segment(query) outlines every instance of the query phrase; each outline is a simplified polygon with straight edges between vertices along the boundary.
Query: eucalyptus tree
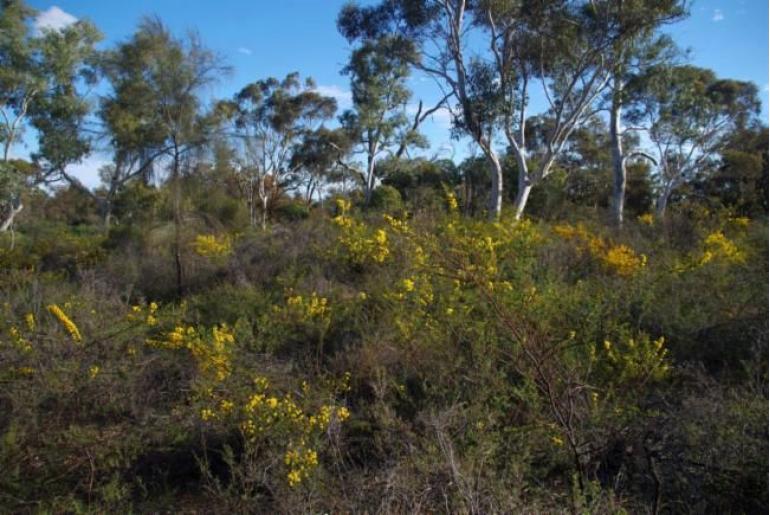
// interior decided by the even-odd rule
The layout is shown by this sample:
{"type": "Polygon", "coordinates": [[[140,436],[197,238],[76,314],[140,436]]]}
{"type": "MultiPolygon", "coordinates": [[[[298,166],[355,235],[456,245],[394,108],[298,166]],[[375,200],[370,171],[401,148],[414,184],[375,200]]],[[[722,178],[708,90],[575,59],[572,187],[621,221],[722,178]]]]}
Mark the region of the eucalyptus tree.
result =
{"type": "Polygon", "coordinates": [[[22,193],[24,188],[45,182],[68,178],[67,166],[80,160],[90,152],[92,143],[86,124],[91,107],[87,92],[97,79],[96,62],[98,54],[94,46],[102,38],[94,26],[86,21],[81,20],[60,29],[43,28],[40,34],[32,31],[32,20],[36,12],[21,1],[3,0],[0,4],[0,80],[0,139],[3,145],[2,160],[0,164],[0,216],[0,231],[7,231],[23,208],[22,193]],[[22,161],[10,159],[10,152],[26,128],[34,128],[38,146],[31,156],[35,166],[16,166],[22,161]]]}
{"type": "Polygon", "coordinates": [[[336,99],[320,95],[312,79],[301,80],[298,73],[291,73],[281,80],[269,78],[249,84],[236,94],[232,101],[220,103],[219,107],[234,123],[236,140],[240,142],[241,162],[240,172],[250,209],[252,225],[257,225],[257,202],[261,212],[261,227],[266,228],[269,208],[283,191],[296,185],[301,171],[306,163],[295,157],[306,137],[324,128],[324,123],[333,117],[337,108],[336,99]]]}
{"type": "Polygon", "coordinates": [[[340,128],[332,129],[322,127],[317,130],[308,133],[295,148],[292,157],[291,168],[300,171],[297,175],[297,186],[303,190],[302,195],[306,203],[310,206],[316,193],[322,201],[325,185],[342,181],[344,189],[350,166],[346,163],[341,163],[341,156],[349,153],[352,146],[346,131],[340,128]]]}
{"type": "Polygon", "coordinates": [[[518,175],[517,193],[514,203],[515,218],[521,218],[532,188],[551,174],[554,165],[565,150],[575,131],[598,113],[597,100],[608,84],[610,73],[604,53],[617,37],[594,22],[596,6],[592,1],[568,1],[556,0],[539,2],[495,1],[479,2],[476,19],[489,35],[492,56],[493,82],[498,88],[497,98],[500,124],[511,153],[515,158],[518,175]],[[545,101],[545,110],[538,114],[529,115],[532,95],[541,95],[545,101]],[[533,122],[540,124],[539,138],[530,139],[528,125],[533,122]]]}
{"type": "Polygon", "coordinates": [[[409,63],[415,61],[414,46],[411,42],[395,36],[384,35],[374,39],[368,39],[352,52],[348,65],[343,69],[343,73],[350,75],[353,107],[342,114],[340,121],[353,145],[352,153],[365,155],[365,166],[361,169],[348,164],[349,168],[361,177],[364,187],[364,199],[366,206],[370,203],[376,180],[377,162],[382,157],[401,157],[410,146],[426,147],[428,142],[418,133],[419,123],[442,106],[443,102],[424,112],[420,103],[413,121],[407,115],[408,103],[412,95],[406,84],[410,71],[409,63]]]}
{"type": "Polygon", "coordinates": [[[183,293],[183,273],[181,259],[181,188],[180,181],[184,162],[195,151],[200,151],[210,140],[218,126],[215,114],[206,111],[202,97],[206,87],[210,86],[229,70],[215,53],[205,48],[197,35],[191,32],[186,38],[174,37],[158,18],[144,18],[132,38],[107,54],[104,69],[113,91],[102,100],[101,113],[115,152],[115,165],[108,177],[110,184],[109,189],[113,194],[123,185],[134,177],[147,176],[157,164],[164,163],[168,165],[168,180],[173,191],[174,255],[178,294],[183,293]]]}
{"type": "Polygon", "coordinates": [[[593,115],[595,102],[610,78],[604,52],[612,40],[612,35],[598,28],[588,13],[593,7],[593,1],[445,0],[388,0],[374,6],[363,7],[350,4],[343,8],[337,23],[348,40],[364,40],[387,34],[410,41],[416,48],[411,64],[432,78],[452,98],[455,128],[471,137],[481,150],[488,163],[492,185],[488,208],[490,218],[499,217],[503,195],[503,165],[495,146],[501,133],[516,158],[519,180],[515,209],[516,217],[521,217],[532,187],[549,174],[553,164],[575,128],[593,115]],[[545,115],[551,117],[551,129],[540,149],[531,148],[526,139],[531,94],[541,94],[547,103],[545,115]]]}
{"type": "Polygon", "coordinates": [[[23,209],[21,194],[26,177],[10,159],[10,151],[19,138],[26,118],[30,103],[43,85],[33,58],[33,42],[29,24],[34,11],[20,1],[3,0],[0,15],[0,86],[2,122],[0,129],[0,136],[3,146],[2,164],[0,170],[0,192],[3,196],[0,200],[0,231],[7,231],[12,225],[15,218],[23,209]]]}
{"type": "Polygon", "coordinates": [[[633,123],[645,127],[657,166],[658,193],[656,203],[656,210],[659,217],[664,216],[672,193],[685,183],[697,179],[715,165],[720,151],[724,149],[731,134],[752,124],[760,110],[757,87],[753,83],[726,79],[718,79],[713,71],[692,66],[675,66],[671,67],[653,67],[644,75],[629,84],[629,91],[638,96],[638,103],[629,116],[633,123]]]}
{"type": "Polygon", "coordinates": [[[613,171],[611,207],[613,224],[622,225],[627,183],[627,163],[629,159],[640,156],[651,160],[649,155],[627,144],[626,137],[637,129],[632,126],[624,128],[624,113],[633,99],[626,90],[627,84],[651,67],[673,62],[679,52],[669,36],[660,33],[660,29],[666,25],[682,20],[687,14],[688,0],[600,0],[593,3],[594,8],[589,12],[594,23],[612,36],[612,44],[607,47],[606,57],[611,73],[610,82],[605,100],[609,114],[609,129],[613,171]]]}
{"type": "Polygon", "coordinates": [[[386,0],[372,6],[361,6],[351,3],[343,7],[338,18],[339,31],[350,41],[365,41],[387,36],[398,39],[415,47],[409,59],[411,65],[434,79],[444,94],[449,96],[459,107],[459,113],[453,116],[455,125],[470,136],[483,152],[489,164],[492,187],[488,209],[490,218],[498,217],[501,209],[503,168],[500,159],[494,147],[493,136],[494,120],[489,118],[483,102],[475,98],[470,69],[474,61],[474,56],[468,55],[471,21],[470,5],[464,0],[386,0]]]}
{"type": "Polygon", "coordinates": [[[767,216],[770,183],[768,175],[768,127],[758,122],[735,131],[729,136],[725,146],[720,151],[718,166],[714,173],[703,177],[695,187],[697,191],[710,199],[718,200],[721,204],[729,207],[741,216],[767,216]]]}

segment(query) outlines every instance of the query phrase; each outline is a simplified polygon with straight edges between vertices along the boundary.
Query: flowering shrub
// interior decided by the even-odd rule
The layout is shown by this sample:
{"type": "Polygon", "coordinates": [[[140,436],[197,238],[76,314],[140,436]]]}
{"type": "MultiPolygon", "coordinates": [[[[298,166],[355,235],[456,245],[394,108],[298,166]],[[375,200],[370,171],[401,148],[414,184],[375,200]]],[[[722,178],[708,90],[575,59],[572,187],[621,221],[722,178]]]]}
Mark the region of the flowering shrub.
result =
{"type": "Polygon", "coordinates": [[[208,330],[199,330],[194,327],[181,325],[166,333],[159,339],[149,339],[145,342],[149,347],[175,350],[182,349],[187,349],[195,360],[202,375],[217,381],[222,381],[230,375],[231,369],[231,358],[235,340],[232,330],[224,324],[219,327],[215,326],[208,330]]]}
{"type": "Polygon", "coordinates": [[[230,237],[226,235],[221,236],[209,235],[197,235],[193,243],[193,248],[195,253],[203,257],[214,258],[220,258],[228,256],[232,253],[232,242],[230,237]]]}
{"type": "Polygon", "coordinates": [[[632,276],[645,266],[647,259],[645,255],[637,255],[632,249],[625,245],[621,244],[608,247],[605,252],[599,256],[607,268],[613,271],[618,275],[624,277],[628,277],[632,276]]]}
{"type": "Polygon", "coordinates": [[[53,315],[70,336],[73,342],[78,343],[82,343],[82,337],[77,326],[57,304],[52,304],[47,307],[49,312],[53,315]]]}
{"type": "MultiPolygon", "coordinates": [[[[602,347],[607,356],[606,365],[611,369],[612,381],[621,384],[625,382],[656,380],[662,380],[670,370],[670,366],[667,362],[666,357],[668,351],[664,347],[664,337],[652,340],[644,333],[640,338],[630,338],[620,344],[614,344],[608,340],[604,341],[602,347]]],[[[596,353],[592,353],[595,360],[596,353]]]]}
{"type": "Polygon", "coordinates": [[[225,398],[214,392],[204,400],[204,406],[199,413],[202,421],[238,428],[246,445],[255,450],[259,448],[284,448],[280,453],[285,469],[285,479],[289,487],[295,487],[310,477],[318,464],[318,451],[313,447],[323,446],[323,437],[332,426],[336,427],[349,418],[350,412],[346,407],[327,404],[323,404],[315,410],[311,409],[311,389],[305,385],[301,396],[297,397],[290,393],[281,394],[272,387],[268,379],[258,375],[253,381],[253,385],[241,399],[225,398]]]}
{"type": "Polygon", "coordinates": [[[704,249],[698,263],[704,265],[715,260],[723,261],[727,263],[741,263],[745,262],[745,255],[734,242],[729,239],[720,231],[715,231],[706,236],[703,243],[704,249]]]}
{"type": "Polygon", "coordinates": [[[350,202],[338,198],[337,205],[340,213],[332,220],[340,229],[339,241],[346,251],[350,261],[357,265],[363,265],[369,263],[384,263],[391,253],[388,244],[388,233],[382,229],[370,229],[364,224],[349,216],[350,202]]]}
{"type": "Polygon", "coordinates": [[[633,249],[623,244],[611,244],[600,237],[590,233],[584,225],[580,224],[575,226],[567,225],[556,225],[553,230],[561,238],[573,243],[579,252],[588,254],[595,260],[602,264],[604,268],[610,272],[622,277],[631,277],[647,265],[647,257],[636,253],[633,249]]]}
{"type": "Polygon", "coordinates": [[[641,224],[645,225],[650,226],[654,225],[655,219],[653,214],[649,213],[645,213],[643,214],[638,216],[637,219],[641,224]]]}
{"type": "Polygon", "coordinates": [[[131,281],[114,290],[102,283],[104,268],[74,279],[22,269],[0,277],[0,431],[1,490],[0,511],[23,512],[32,504],[47,512],[141,512],[168,509],[165,500],[182,496],[198,509],[238,513],[265,511],[280,513],[447,511],[458,512],[559,512],[570,502],[576,512],[649,511],[653,494],[634,485],[653,485],[652,465],[672,503],[700,495],[704,467],[688,468],[688,462],[730,467],[724,481],[737,491],[709,489],[711,499],[754,499],[752,478],[763,477],[764,463],[743,451],[763,446],[767,401],[755,383],[765,372],[754,351],[766,308],[758,278],[765,264],[766,235],[755,220],[747,224],[714,218],[683,235],[663,224],[609,233],[589,224],[503,219],[494,224],[458,216],[447,197],[448,212],[355,215],[344,200],[334,221],[312,216],[281,231],[254,234],[232,251],[234,267],[212,276],[195,276],[199,267],[186,268],[189,290],[180,301],[172,290],[160,298],[131,281]],[[710,366],[729,376],[729,386],[721,387],[710,366]]]}
{"type": "MultiPolygon", "coordinates": [[[[319,297],[315,291],[308,298],[301,295],[288,296],[285,304],[286,315],[299,322],[305,322],[313,320],[319,320],[325,325],[329,324],[330,309],[328,305],[328,299],[324,297],[319,297]]],[[[281,310],[277,306],[276,310],[281,310]]]]}

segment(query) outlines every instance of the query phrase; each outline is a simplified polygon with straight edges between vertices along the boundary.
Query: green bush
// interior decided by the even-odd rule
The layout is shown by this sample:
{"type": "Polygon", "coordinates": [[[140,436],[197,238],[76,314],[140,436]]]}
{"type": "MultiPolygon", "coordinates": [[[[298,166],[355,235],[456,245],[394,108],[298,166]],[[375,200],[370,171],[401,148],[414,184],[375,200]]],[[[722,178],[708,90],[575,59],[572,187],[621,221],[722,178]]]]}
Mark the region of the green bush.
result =
{"type": "Polygon", "coordinates": [[[403,209],[403,200],[400,191],[393,186],[381,185],[373,191],[370,203],[371,207],[380,210],[391,213],[395,213],[403,209]]]}

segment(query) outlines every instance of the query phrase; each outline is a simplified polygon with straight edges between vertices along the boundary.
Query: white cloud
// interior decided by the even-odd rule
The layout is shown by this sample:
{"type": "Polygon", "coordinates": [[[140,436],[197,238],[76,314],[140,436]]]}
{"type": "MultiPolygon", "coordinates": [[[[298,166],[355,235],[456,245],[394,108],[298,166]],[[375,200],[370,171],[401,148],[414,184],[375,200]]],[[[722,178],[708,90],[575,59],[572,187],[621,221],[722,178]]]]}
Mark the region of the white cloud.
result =
{"type": "Polygon", "coordinates": [[[717,22],[724,20],[724,15],[721,9],[714,9],[712,19],[712,21],[717,22]]]}
{"type": "Polygon", "coordinates": [[[336,85],[318,85],[315,89],[319,94],[337,99],[338,107],[345,109],[352,105],[352,95],[351,91],[342,88],[336,85]]]}
{"type": "Polygon", "coordinates": [[[252,50],[248,49],[250,48],[243,47],[239,47],[237,50],[238,53],[245,55],[252,55],[252,50]]]}
{"type": "Polygon", "coordinates": [[[54,5],[48,9],[39,13],[34,22],[34,26],[37,32],[41,32],[45,29],[59,31],[78,21],[78,18],[64,11],[59,7],[54,5]]]}

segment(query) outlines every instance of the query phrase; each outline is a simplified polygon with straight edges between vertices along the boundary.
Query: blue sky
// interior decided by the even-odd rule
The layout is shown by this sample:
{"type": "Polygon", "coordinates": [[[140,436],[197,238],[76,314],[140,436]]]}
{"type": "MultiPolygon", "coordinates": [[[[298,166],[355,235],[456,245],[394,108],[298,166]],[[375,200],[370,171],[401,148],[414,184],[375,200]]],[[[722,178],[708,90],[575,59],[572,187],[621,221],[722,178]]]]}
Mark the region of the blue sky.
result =
{"type": "MultiPolygon", "coordinates": [[[[340,74],[349,53],[347,42],[336,31],[336,15],[346,0],[282,0],[275,2],[247,0],[118,0],[28,0],[30,4],[41,12],[40,22],[50,25],[71,21],[75,18],[89,18],[105,35],[104,47],[128,39],[142,15],[158,15],[177,35],[191,29],[198,31],[207,46],[221,54],[234,70],[232,75],[223,79],[211,92],[212,96],[229,96],[249,82],[270,76],[282,77],[293,70],[315,79],[321,91],[336,97],[342,108],[349,102],[348,79],[340,74]]],[[[691,63],[714,69],[720,77],[754,81],[758,85],[763,103],[763,117],[767,123],[768,109],[768,0],[694,0],[690,18],[667,29],[681,47],[692,49],[691,63]]],[[[449,124],[447,115],[438,115],[423,128],[432,145],[431,153],[458,159],[468,153],[468,143],[450,141],[448,131],[449,124]]],[[[78,166],[77,174],[89,185],[97,184],[95,170],[109,158],[105,155],[94,155],[78,166]]],[[[418,76],[411,79],[415,102],[421,98],[428,102],[439,97],[431,81],[418,76]]]]}

